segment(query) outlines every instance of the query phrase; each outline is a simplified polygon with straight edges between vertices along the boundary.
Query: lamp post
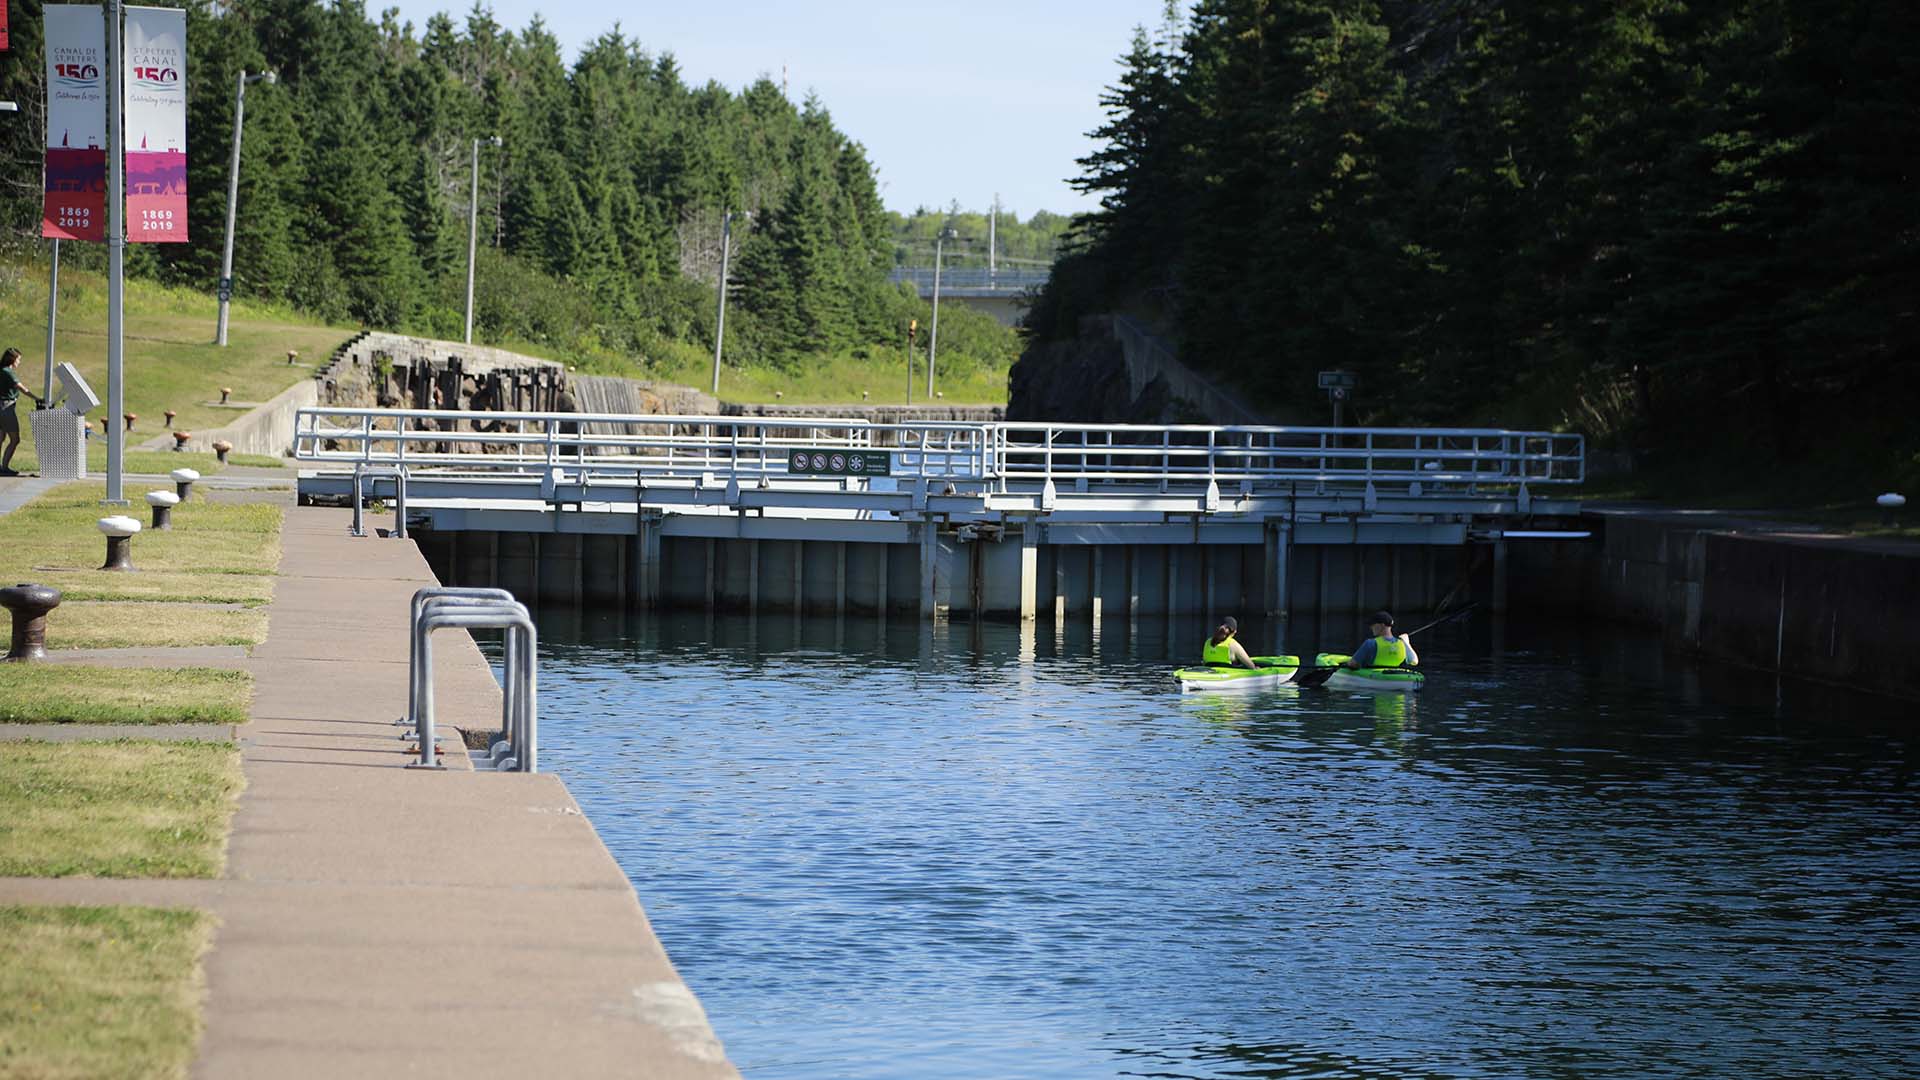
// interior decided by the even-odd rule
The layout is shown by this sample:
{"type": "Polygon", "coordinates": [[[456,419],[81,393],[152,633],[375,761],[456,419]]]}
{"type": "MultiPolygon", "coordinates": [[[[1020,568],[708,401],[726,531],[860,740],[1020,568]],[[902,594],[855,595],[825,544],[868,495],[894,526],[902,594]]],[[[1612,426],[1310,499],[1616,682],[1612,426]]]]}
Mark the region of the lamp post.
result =
{"type": "Polygon", "coordinates": [[[237,190],[242,138],[245,89],[251,83],[264,80],[270,85],[277,83],[277,74],[271,70],[250,75],[243,69],[237,77],[228,198],[226,210],[226,226],[221,271],[217,289],[218,305],[216,345],[224,347],[228,344],[229,306],[232,293],[232,262],[237,202],[237,190]]]}
{"type": "Polygon", "coordinates": [[[472,173],[470,207],[469,254],[466,288],[466,309],[463,342],[471,344],[472,338],[474,280],[477,243],[478,161],[478,151],[482,143],[496,147],[504,145],[502,138],[496,135],[485,138],[473,138],[472,143],[472,173]]]}
{"type": "MultiPolygon", "coordinates": [[[[106,238],[108,253],[107,296],[107,352],[108,417],[124,415],[124,259],[125,249],[124,214],[124,135],[122,129],[122,3],[118,0],[105,0],[106,23],[104,84],[107,109],[106,154],[107,161],[106,238]]],[[[124,434],[108,422],[106,434],[106,490],[103,505],[115,507],[128,505],[123,494],[124,434]]]]}
{"type": "Polygon", "coordinates": [[[926,399],[929,404],[933,403],[934,395],[935,361],[937,349],[942,253],[943,244],[946,239],[957,239],[957,233],[950,227],[945,227],[936,235],[936,262],[933,289],[926,399]]]}

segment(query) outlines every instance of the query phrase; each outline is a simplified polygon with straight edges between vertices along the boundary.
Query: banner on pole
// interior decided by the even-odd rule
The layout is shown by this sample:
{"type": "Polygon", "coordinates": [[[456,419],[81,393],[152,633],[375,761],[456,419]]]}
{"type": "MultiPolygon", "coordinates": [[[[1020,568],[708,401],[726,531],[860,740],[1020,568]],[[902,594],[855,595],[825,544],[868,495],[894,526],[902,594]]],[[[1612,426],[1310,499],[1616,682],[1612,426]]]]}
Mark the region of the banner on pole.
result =
{"type": "Polygon", "coordinates": [[[8,16],[6,0],[0,0],[0,52],[9,51],[10,47],[8,32],[8,16]]]}
{"type": "Polygon", "coordinates": [[[186,12],[181,9],[128,6],[126,10],[123,114],[126,140],[126,217],[128,242],[169,243],[187,242],[186,89],[186,12]]]}
{"type": "Polygon", "coordinates": [[[46,84],[47,88],[47,136],[44,166],[43,237],[99,242],[105,239],[106,145],[105,22],[99,5],[61,5],[44,7],[46,84]]]}

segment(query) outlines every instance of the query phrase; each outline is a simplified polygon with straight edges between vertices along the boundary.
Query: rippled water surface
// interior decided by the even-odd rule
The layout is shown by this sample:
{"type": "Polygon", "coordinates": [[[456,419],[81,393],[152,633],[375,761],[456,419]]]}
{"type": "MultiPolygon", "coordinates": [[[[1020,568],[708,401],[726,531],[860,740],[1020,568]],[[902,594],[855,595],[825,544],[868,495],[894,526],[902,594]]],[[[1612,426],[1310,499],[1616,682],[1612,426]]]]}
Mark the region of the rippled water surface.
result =
{"type": "MultiPolygon", "coordinates": [[[[1171,689],[1165,635],[975,627],[780,618],[542,621],[542,766],[564,778],[635,885],[664,943],[747,1078],[1914,1076],[1920,1062],[1920,828],[1910,706],[1662,656],[1656,641],[1560,628],[1456,623],[1421,640],[1430,686],[1418,697],[1295,690],[1183,697],[1171,689]]],[[[1295,651],[1351,648],[1359,629],[1290,630],[1295,651]]]]}

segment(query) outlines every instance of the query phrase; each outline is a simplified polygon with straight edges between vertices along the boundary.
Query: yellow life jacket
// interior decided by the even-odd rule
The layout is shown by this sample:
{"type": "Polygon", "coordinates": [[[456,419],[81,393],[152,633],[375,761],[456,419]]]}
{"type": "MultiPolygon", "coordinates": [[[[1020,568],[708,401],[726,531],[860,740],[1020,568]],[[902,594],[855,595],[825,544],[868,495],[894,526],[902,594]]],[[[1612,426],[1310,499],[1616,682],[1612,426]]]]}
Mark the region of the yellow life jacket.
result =
{"type": "Polygon", "coordinates": [[[1395,636],[1382,636],[1374,639],[1376,651],[1372,666],[1382,668],[1402,667],[1407,658],[1406,645],[1395,636]]]}
{"type": "Polygon", "coordinates": [[[1202,655],[1203,663],[1210,665],[1218,664],[1225,665],[1230,665],[1234,662],[1229,644],[1233,639],[1229,637],[1216,645],[1210,636],[1203,645],[1202,655]]]}

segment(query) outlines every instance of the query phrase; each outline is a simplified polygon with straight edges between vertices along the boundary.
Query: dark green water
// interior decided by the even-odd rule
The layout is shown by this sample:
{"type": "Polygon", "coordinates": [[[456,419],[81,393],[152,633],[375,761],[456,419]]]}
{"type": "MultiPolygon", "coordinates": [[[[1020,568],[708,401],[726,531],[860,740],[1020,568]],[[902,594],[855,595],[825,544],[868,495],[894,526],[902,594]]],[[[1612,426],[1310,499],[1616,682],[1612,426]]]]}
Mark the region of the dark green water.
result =
{"type": "MultiPolygon", "coordinates": [[[[1920,1064],[1920,787],[1913,784],[1913,706],[1663,657],[1655,641],[1620,633],[1469,621],[1421,639],[1430,686],[1418,697],[1290,690],[1225,696],[1174,693],[1164,635],[1043,630],[1036,641],[1012,627],[743,618],[598,621],[543,618],[541,763],[564,778],[633,882],[669,952],[748,1078],[1279,1077],[1913,1077],[1920,1064]]],[[[1349,650],[1362,631],[1342,623],[1289,632],[1290,651],[1349,650]]],[[[1205,629],[1196,624],[1177,652],[1186,661],[1205,629]]]]}

